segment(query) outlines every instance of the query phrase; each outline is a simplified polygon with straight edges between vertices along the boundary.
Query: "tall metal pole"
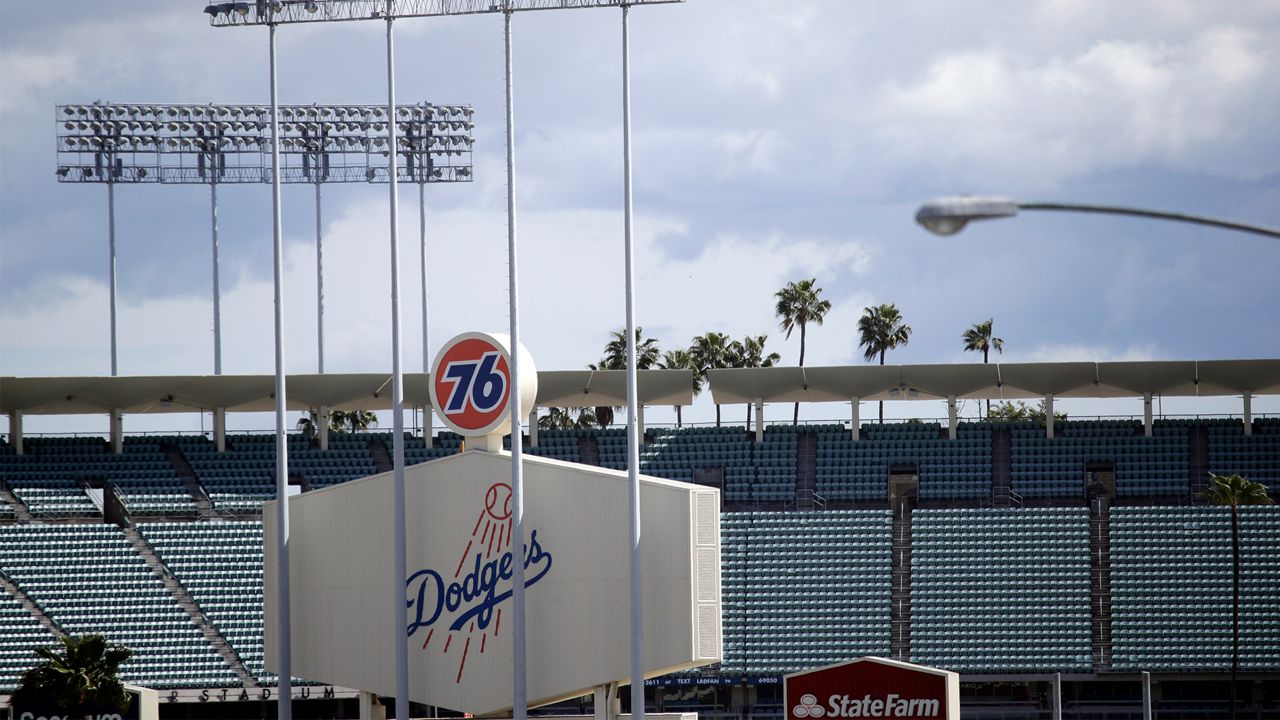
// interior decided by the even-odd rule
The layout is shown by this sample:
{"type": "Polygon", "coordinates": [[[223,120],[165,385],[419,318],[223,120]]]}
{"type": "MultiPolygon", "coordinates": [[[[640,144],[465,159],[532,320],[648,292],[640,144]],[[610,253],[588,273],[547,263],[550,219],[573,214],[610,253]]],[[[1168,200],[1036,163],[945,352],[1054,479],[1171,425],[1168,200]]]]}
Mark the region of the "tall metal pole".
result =
{"type": "Polygon", "coordinates": [[[289,557],[289,514],[287,437],[285,421],[286,403],[285,363],[283,337],[284,311],[283,284],[283,252],[279,139],[279,123],[275,41],[276,25],[272,22],[269,26],[272,185],[273,231],[276,433],[277,549],[276,583],[277,659],[279,682],[277,699],[279,720],[291,720],[291,627],[289,557]]]}
{"type": "Polygon", "coordinates": [[[388,159],[391,269],[392,374],[393,436],[393,523],[394,561],[392,618],[394,622],[393,649],[395,656],[396,713],[398,720],[408,720],[410,713],[407,631],[405,619],[406,598],[404,584],[407,576],[406,535],[405,443],[404,432],[398,229],[398,139],[395,97],[394,68],[394,0],[386,0],[386,31],[388,99],[387,106],[389,155],[388,159]]]}
{"type": "Polygon", "coordinates": [[[624,208],[624,237],[627,351],[626,364],[627,406],[627,452],[630,499],[630,525],[631,537],[629,582],[630,612],[631,709],[632,720],[644,720],[645,708],[643,626],[643,596],[641,582],[641,536],[637,383],[635,322],[632,171],[631,164],[631,131],[628,6],[623,3],[622,8],[624,208]]]}
{"type": "Polygon", "coordinates": [[[221,375],[221,332],[219,252],[217,186],[216,178],[210,183],[211,193],[211,227],[212,261],[213,307],[214,361],[214,375],[221,375]]]}
{"type": "Polygon", "coordinates": [[[318,174],[315,186],[315,210],[316,244],[317,301],[317,343],[318,373],[323,374],[325,370],[324,359],[324,303],[322,239],[321,192],[321,183],[318,174]]]}
{"type": "Polygon", "coordinates": [[[526,641],[524,543],[524,499],[521,434],[522,423],[518,366],[519,332],[516,213],[515,204],[515,149],[512,41],[510,0],[506,0],[504,16],[507,169],[508,244],[509,266],[509,310],[511,353],[511,386],[510,390],[513,528],[513,593],[512,597],[513,625],[513,720],[527,720],[526,641]]]}
{"type": "Polygon", "coordinates": [[[115,377],[118,373],[117,338],[117,283],[114,200],[114,179],[115,167],[108,167],[108,208],[109,256],[110,354],[111,375],[115,377]]]}
{"type": "MultiPolygon", "coordinates": [[[[429,373],[432,359],[430,354],[429,345],[427,251],[426,210],[425,182],[419,182],[419,212],[421,284],[422,324],[422,339],[423,373],[429,373]]],[[[429,408],[424,412],[430,412],[429,408]]]]}

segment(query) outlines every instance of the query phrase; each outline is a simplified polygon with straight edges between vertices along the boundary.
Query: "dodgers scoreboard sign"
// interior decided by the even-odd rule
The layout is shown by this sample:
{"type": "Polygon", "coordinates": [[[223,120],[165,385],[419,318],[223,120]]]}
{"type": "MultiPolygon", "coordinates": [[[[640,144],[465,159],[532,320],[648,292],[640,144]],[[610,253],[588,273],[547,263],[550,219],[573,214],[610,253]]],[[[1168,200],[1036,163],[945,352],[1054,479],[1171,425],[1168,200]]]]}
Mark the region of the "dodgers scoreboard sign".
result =
{"type": "MultiPolygon", "coordinates": [[[[510,422],[512,350],[509,335],[478,332],[469,332],[454,337],[444,345],[433,362],[429,385],[430,400],[436,411],[450,428],[466,437],[503,436],[510,430],[510,422]]],[[[517,351],[520,391],[520,406],[523,412],[531,411],[537,392],[537,373],[529,352],[521,344],[517,351]]]]}
{"type": "MultiPolygon", "coordinates": [[[[498,713],[511,707],[512,664],[511,601],[514,563],[522,563],[525,569],[529,703],[532,707],[589,693],[594,686],[630,681],[628,561],[631,546],[628,533],[629,483],[623,472],[525,455],[525,548],[512,536],[509,453],[470,451],[406,468],[407,577],[392,578],[392,475],[387,473],[301,494],[290,499],[290,565],[293,675],[391,696],[395,690],[390,597],[393,585],[403,589],[402,626],[409,640],[410,696],[415,701],[476,714],[498,713]]],[[[721,659],[719,496],[713,488],[641,476],[641,499],[646,678],[698,667],[721,659]]],[[[486,369],[483,352],[471,378],[458,371],[456,384],[488,396],[481,373],[500,371],[498,361],[486,369]]],[[[276,516],[264,510],[264,543],[267,567],[274,563],[276,516]]],[[[274,670],[276,631],[273,612],[266,612],[267,669],[274,670]]],[[[267,574],[265,605],[272,608],[276,591],[273,574],[267,574]]]]}
{"type": "Polygon", "coordinates": [[[959,676],[953,672],[879,658],[869,657],[853,661],[784,676],[784,704],[787,720],[810,720],[832,718],[889,718],[909,720],[956,720],[960,717],[959,702],[959,676]]]}

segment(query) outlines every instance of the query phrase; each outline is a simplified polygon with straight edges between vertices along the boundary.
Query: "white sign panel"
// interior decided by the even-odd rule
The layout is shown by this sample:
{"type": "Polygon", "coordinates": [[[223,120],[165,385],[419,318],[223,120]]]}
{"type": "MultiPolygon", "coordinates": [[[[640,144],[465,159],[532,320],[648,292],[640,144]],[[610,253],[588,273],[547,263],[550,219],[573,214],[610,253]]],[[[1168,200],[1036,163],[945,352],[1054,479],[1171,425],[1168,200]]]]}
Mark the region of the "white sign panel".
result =
{"type": "MultiPolygon", "coordinates": [[[[406,468],[408,515],[408,577],[397,583],[405,588],[404,625],[410,643],[410,696],[416,701],[478,714],[502,711],[511,707],[511,575],[514,562],[525,562],[527,617],[528,694],[531,706],[579,696],[602,684],[629,681],[628,488],[626,473],[528,456],[524,458],[526,552],[519,558],[511,538],[509,454],[472,452],[406,468]]],[[[392,581],[391,474],[383,474],[291,498],[292,672],[299,677],[391,695],[395,690],[389,602],[392,581]]],[[[716,489],[642,476],[641,495],[646,677],[718,662],[721,657],[719,499],[716,489]]],[[[268,670],[274,657],[273,582],[266,580],[268,670]]],[[[273,511],[264,510],[266,564],[274,563],[275,527],[273,511]]]]}

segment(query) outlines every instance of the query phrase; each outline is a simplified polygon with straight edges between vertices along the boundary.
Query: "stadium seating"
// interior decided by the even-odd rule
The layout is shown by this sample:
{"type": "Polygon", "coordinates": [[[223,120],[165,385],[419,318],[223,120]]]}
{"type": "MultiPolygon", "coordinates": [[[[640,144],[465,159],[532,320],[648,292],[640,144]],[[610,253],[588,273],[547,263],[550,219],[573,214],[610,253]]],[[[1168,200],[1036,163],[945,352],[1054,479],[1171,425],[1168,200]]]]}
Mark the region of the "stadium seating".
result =
{"type": "Polygon", "coordinates": [[[16,686],[18,677],[38,660],[34,651],[36,647],[48,646],[55,642],[55,636],[51,633],[24,609],[13,596],[0,589],[0,694],[10,693],[16,686]]]}
{"type": "MultiPolygon", "coordinates": [[[[581,462],[579,435],[573,430],[540,430],[537,447],[525,447],[523,451],[531,455],[551,458],[571,462],[581,462]]],[[[510,448],[510,435],[505,440],[506,447],[510,448]]]]}
{"type": "Polygon", "coordinates": [[[139,528],[166,566],[177,578],[239,656],[248,671],[264,683],[271,681],[264,669],[263,627],[263,548],[261,522],[223,522],[218,523],[149,523],[139,528]]]}
{"type": "Polygon", "coordinates": [[[1186,495],[1189,491],[1188,446],[1188,424],[1161,423],[1155,427],[1152,437],[1145,437],[1139,421],[1072,421],[1055,424],[1055,438],[1047,438],[1040,423],[1015,423],[1010,426],[1012,441],[1012,489],[1025,497],[1081,497],[1084,493],[1086,467],[1090,463],[1112,463],[1115,471],[1116,494],[1122,496],[1186,495]]]}
{"type": "Polygon", "coordinates": [[[101,633],[134,650],[134,656],[121,667],[121,676],[125,681],[158,688],[238,685],[238,679],[130,543],[118,527],[99,525],[9,525],[0,526],[0,566],[15,584],[36,601],[54,621],[71,634],[101,633]]]}
{"type": "MultiPolygon", "coordinates": [[[[1113,625],[1113,664],[1116,669],[1183,671],[1221,671],[1231,668],[1232,565],[1230,509],[1223,507],[1154,507],[1115,507],[1111,520],[1111,586],[1113,625]]],[[[1243,506],[1239,515],[1242,552],[1241,605],[1241,670],[1275,670],[1280,667],[1280,510],[1273,506],[1243,506]]]]}
{"type": "Polygon", "coordinates": [[[912,525],[911,600],[911,656],[914,662],[961,672],[1087,671],[1092,667],[1089,540],[1089,516],[1086,508],[974,509],[915,510],[912,525]]]}
{"type": "Polygon", "coordinates": [[[1209,446],[1209,470],[1220,475],[1240,474],[1274,488],[1280,488],[1280,436],[1280,422],[1258,422],[1255,434],[1246,437],[1239,422],[1221,421],[1208,426],[1209,446]]]}
{"type": "MultiPolygon", "coordinates": [[[[751,446],[755,469],[755,478],[749,488],[750,500],[758,502],[793,501],[796,496],[797,448],[797,427],[788,425],[767,426],[764,436],[764,442],[751,446]]],[[[736,494],[742,491],[739,480],[731,483],[726,476],[726,492],[732,488],[736,494]]]]}
{"type": "Polygon", "coordinates": [[[892,519],[889,511],[830,511],[726,513],[722,515],[722,579],[724,671],[757,674],[783,673],[866,655],[888,656],[890,648],[891,546],[892,519]]]}
{"type": "Polygon", "coordinates": [[[863,425],[857,442],[851,439],[849,430],[841,425],[816,426],[818,437],[817,492],[829,500],[882,500],[887,497],[888,475],[893,466],[913,466],[919,478],[920,499],[968,499],[989,497],[991,493],[991,434],[988,426],[964,423],[959,426],[956,441],[946,438],[940,425],[933,423],[900,423],[883,425],[863,425]]]}

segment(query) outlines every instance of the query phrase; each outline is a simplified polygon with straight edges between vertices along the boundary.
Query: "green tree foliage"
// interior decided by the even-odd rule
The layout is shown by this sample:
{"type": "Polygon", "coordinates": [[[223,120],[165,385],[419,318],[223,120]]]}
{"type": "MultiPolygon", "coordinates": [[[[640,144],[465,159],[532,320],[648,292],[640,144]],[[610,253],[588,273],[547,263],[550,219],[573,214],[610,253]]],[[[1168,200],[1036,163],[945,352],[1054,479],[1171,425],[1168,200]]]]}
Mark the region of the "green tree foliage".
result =
{"type": "Polygon", "coordinates": [[[132,650],[109,642],[104,635],[94,634],[77,637],[60,637],[58,646],[37,648],[35,652],[43,661],[24,672],[10,700],[10,707],[37,708],[43,710],[56,710],[69,716],[81,717],[96,711],[124,711],[131,701],[118,677],[118,667],[132,656],[132,650]]]}
{"type": "MultiPolygon", "coordinates": [[[[878,357],[880,365],[884,365],[886,351],[907,344],[912,331],[911,327],[903,323],[901,314],[894,304],[882,304],[877,306],[864,308],[864,313],[858,321],[859,345],[864,350],[864,359],[868,361],[874,360],[878,357]]],[[[882,423],[884,402],[879,402],[879,419],[882,423]]]]}
{"type": "Polygon", "coordinates": [[[596,423],[596,418],[594,410],[590,408],[577,407],[575,408],[550,408],[548,413],[538,418],[538,426],[542,429],[563,429],[586,428],[594,427],[596,423]]]}
{"type": "MultiPolygon", "coordinates": [[[[688,349],[676,349],[664,353],[660,367],[664,369],[685,369],[693,372],[692,389],[694,398],[700,394],[705,383],[705,379],[694,362],[688,349]]],[[[676,404],[675,409],[677,416],[677,426],[682,428],[682,407],[676,404]]]]}
{"type": "Polygon", "coordinates": [[[1210,485],[1201,498],[1212,504],[1230,506],[1231,513],[1233,569],[1232,634],[1232,657],[1230,719],[1235,720],[1237,699],[1237,678],[1239,667],[1240,623],[1240,581],[1242,557],[1239,529],[1239,506],[1244,505],[1265,505],[1274,503],[1267,488],[1264,484],[1251,481],[1237,474],[1222,476],[1210,473],[1210,485]]]}
{"type": "MultiPolygon", "coordinates": [[[[962,336],[964,343],[964,350],[968,352],[981,352],[983,356],[983,363],[988,364],[990,351],[994,350],[998,353],[1002,353],[1004,339],[993,336],[993,318],[989,318],[987,321],[975,324],[965,331],[962,336]]],[[[991,407],[991,401],[987,400],[987,409],[989,414],[991,407]]]]}
{"type": "MultiPolygon", "coordinates": [[[[775,293],[776,304],[775,315],[779,320],[779,327],[785,334],[785,339],[790,339],[793,330],[798,327],[800,331],[800,343],[799,366],[804,367],[807,324],[812,323],[820,326],[831,307],[831,302],[821,298],[822,288],[816,286],[816,278],[790,282],[785,287],[775,293]]],[[[798,423],[798,401],[794,407],[793,424],[798,423]]]]}
{"type": "MultiPolygon", "coordinates": [[[[610,340],[606,343],[601,360],[597,363],[587,365],[591,370],[626,370],[627,347],[626,328],[612,331],[610,340]]],[[[643,328],[636,327],[636,346],[637,370],[660,368],[661,351],[657,339],[643,337],[643,328]]],[[[604,428],[613,423],[616,408],[609,406],[599,406],[594,409],[594,417],[599,427],[604,428]]]]}
{"type": "MultiPolygon", "coordinates": [[[[730,355],[731,342],[727,334],[715,332],[708,332],[703,335],[694,337],[688,350],[697,374],[705,378],[709,370],[730,367],[731,353],[730,355]]],[[[719,404],[716,404],[716,424],[718,428],[721,423],[721,409],[719,404]]]]}
{"type": "MultiPolygon", "coordinates": [[[[1047,406],[1046,401],[1042,400],[1035,406],[1031,406],[1024,402],[1014,402],[1004,401],[988,409],[987,419],[991,421],[1014,422],[1030,421],[1045,425],[1047,406]]],[[[1066,412],[1054,412],[1055,421],[1064,421],[1069,418],[1066,412]]]]}
{"type": "MultiPolygon", "coordinates": [[[[748,335],[741,340],[736,340],[731,343],[729,349],[729,366],[736,368],[749,368],[774,367],[781,359],[781,355],[776,352],[765,354],[765,346],[768,336],[763,334],[755,336],[748,335]]],[[[746,426],[748,433],[751,429],[751,405],[748,403],[746,426]]]]}

